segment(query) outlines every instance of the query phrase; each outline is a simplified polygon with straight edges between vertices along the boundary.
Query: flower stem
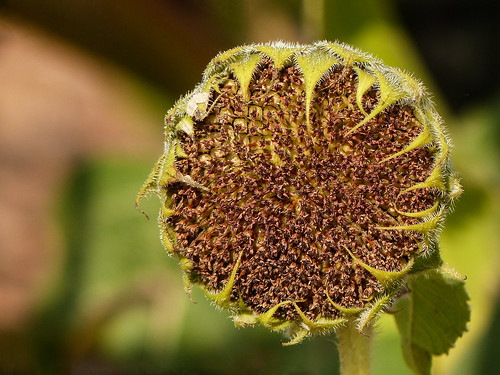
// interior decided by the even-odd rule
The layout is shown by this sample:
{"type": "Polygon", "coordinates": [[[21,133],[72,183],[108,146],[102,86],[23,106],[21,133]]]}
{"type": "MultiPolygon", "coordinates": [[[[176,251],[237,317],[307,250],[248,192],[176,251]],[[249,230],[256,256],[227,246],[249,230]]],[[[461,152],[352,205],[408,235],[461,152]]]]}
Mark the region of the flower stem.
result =
{"type": "Polygon", "coordinates": [[[356,326],[354,319],[350,319],[345,326],[339,327],[336,332],[338,339],[338,347],[340,358],[340,371],[341,375],[370,375],[370,348],[372,328],[371,325],[366,328],[363,334],[360,334],[356,326]]]}

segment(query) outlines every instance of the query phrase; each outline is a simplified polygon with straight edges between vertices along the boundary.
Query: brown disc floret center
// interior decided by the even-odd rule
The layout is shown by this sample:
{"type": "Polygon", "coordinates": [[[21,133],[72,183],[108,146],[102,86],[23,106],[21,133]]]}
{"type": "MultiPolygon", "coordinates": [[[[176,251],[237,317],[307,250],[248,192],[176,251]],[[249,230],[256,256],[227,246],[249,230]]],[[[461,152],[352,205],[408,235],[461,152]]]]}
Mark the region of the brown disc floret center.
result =
{"type": "MultiPolygon", "coordinates": [[[[418,148],[386,161],[388,157],[402,150],[423,130],[409,107],[397,105],[391,107],[351,133],[346,133],[366,117],[356,103],[357,76],[353,69],[341,66],[327,74],[315,88],[310,106],[309,125],[305,116],[306,102],[304,78],[299,68],[291,66],[276,70],[271,60],[262,59],[249,87],[249,100],[245,101],[236,78],[228,72],[211,94],[209,115],[194,124],[194,135],[179,134],[186,157],[178,158],[175,165],[179,173],[191,177],[196,184],[177,182],[167,187],[174,215],[165,222],[176,233],[176,252],[191,261],[190,278],[214,290],[223,289],[241,253],[241,261],[231,296],[236,301],[240,298],[253,312],[262,313],[281,302],[293,300],[308,317],[338,317],[339,313],[328,299],[343,307],[362,307],[382,289],[375,277],[354,261],[348,250],[363,263],[380,270],[398,271],[419,252],[420,234],[410,231],[380,229],[384,227],[415,224],[419,221],[400,213],[422,211],[432,206],[437,198],[435,191],[428,189],[404,190],[426,179],[433,167],[433,150],[429,147],[418,148]]],[[[376,106],[380,95],[375,87],[363,95],[363,109],[367,114],[376,106]]],[[[297,310],[290,304],[281,307],[275,315],[289,319],[297,319],[297,310]]]]}

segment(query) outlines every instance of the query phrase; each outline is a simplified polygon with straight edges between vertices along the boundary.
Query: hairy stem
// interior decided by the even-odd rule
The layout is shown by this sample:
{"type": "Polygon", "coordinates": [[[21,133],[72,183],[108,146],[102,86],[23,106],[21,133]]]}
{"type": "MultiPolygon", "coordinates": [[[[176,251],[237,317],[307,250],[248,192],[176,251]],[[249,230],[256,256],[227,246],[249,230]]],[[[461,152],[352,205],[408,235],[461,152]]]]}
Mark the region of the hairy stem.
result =
{"type": "Polygon", "coordinates": [[[338,347],[340,358],[340,373],[343,375],[370,375],[370,349],[372,328],[371,325],[367,327],[361,335],[356,327],[354,319],[350,319],[345,326],[339,327],[336,332],[338,339],[338,347]]]}

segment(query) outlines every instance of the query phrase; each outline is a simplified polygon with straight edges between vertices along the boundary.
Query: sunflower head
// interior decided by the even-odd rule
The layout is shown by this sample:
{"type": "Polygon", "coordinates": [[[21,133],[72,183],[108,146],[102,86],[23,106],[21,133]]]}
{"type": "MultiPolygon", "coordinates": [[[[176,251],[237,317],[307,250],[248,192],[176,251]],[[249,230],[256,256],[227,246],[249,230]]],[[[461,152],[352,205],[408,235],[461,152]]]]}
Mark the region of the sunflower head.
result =
{"type": "Polygon", "coordinates": [[[350,318],[356,318],[360,332],[392,301],[409,273],[441,265],[436,237],[453,198],[461,193],[460,186],[449,162],[449,145],[440,120],[422,85],[412,77],[344,44],[321,42],[310,45],[276,43],[243,46],[221,53],[210,62],[199,85],[176,103],[166,116],[165,149],[137,198],[153,191],[163,201],[159,218],[163,243],[168,252],[178,258],[185,275],[187,289],[196,284],[218,305],[229,310],[238,326],[260,323],[273,330],[287,330],[293,344],[310,334],[334,330],[350,318]]]}

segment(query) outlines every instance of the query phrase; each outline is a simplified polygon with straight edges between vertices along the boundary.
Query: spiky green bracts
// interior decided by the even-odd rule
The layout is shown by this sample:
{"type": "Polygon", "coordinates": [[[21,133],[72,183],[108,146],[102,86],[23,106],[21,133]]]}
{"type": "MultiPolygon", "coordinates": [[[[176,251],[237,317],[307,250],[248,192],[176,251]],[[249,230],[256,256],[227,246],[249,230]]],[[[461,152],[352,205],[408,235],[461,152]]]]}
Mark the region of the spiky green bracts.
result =
{"type": "Polygon", "coordinates": [[[287,330],[292,345],[311,334],[334,330],[349,320],[361,331],[391,302],[411,273],[442,265],[436,239],[452,200],[462,190],[448,160],[450,147],[438,116],[421,83],[400,70],[387,67],[372,57],[344,44],[321,42],[310,45],[295,45],[277,42],[239,47],[220,54],[210,62],[199,85],[175,104],[166,117],[165,150],[139,194],[138,200],[147,193],[156,193],[163,202],[159,219],[164,247],[180,261],[188,291],[194,283],[217,305],[229,310],[238,326],[260,323],[273,330],[287,330]]]}

